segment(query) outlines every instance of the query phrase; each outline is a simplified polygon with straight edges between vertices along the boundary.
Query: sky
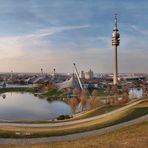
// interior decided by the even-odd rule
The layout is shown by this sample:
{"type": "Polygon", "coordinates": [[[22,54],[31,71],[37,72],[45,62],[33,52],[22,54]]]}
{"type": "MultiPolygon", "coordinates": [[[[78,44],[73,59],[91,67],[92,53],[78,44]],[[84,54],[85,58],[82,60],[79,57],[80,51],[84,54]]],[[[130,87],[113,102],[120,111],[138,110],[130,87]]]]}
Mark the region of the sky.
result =
{"type": "Polygon", "coordinates": [[[113,59],[114,51],[111,42],[111,36],[113,29],[114,14],[117,14],[118,20],[118,27],[121,38],[121,42],[118,48],[118,53],[119,73],[148,72],[148,16],[147,18],[148,10],[148,0],[70,0],[0,0],[0,72],[9,72],[12,70],[15,72],[40,72],[41,67],[46,72],[51,72],[55,67],[57,72],[74,72],[73,63],[75,62],[79,70],[87,71],[90,69],[97,73],[113,73],[113,59]]]}

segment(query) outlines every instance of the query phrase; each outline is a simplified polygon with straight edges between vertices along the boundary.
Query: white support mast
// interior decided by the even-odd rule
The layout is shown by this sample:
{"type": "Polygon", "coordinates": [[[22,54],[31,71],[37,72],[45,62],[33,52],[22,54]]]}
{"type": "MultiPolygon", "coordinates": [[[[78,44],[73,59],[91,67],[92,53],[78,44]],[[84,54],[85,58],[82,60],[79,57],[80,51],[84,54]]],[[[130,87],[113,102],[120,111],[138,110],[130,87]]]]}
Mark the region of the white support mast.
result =
{"type": "Polygon", "coordinates": [[[76,73],[77,78],[80,86],[82,90],[84,89],[81,81],[79,75],[77,68],[75,63],[73,63],[76,73]]]}

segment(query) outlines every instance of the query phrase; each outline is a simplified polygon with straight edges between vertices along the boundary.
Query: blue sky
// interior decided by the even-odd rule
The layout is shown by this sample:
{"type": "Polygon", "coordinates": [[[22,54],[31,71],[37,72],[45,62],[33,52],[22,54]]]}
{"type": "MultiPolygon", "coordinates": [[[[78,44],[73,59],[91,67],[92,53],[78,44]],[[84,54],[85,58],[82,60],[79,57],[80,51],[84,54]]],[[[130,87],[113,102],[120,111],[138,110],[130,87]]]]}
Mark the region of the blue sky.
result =
{"type": "Polygon", "coordinates": [[[0,54],[1,52],[0,61],[0,71],[11,71],[11,70],[19,72],[39,72],[41,67],[47,72],[51,72],[54,67],[59,72],[73,72],[73,67],[72,63],[76,62],[80,70],[88,71],[90,68],[96,72],[113,72],[113,48],[111,45],[111,35],[113,28],[113,17],[116,12],[118,15],[118,26],[121,37],[121,44],[118,50],[119,72],[148,72],[148,16],[147,18],[148,10],[148,1],[146,0],[90,0],[0,0],[0,54]]]}

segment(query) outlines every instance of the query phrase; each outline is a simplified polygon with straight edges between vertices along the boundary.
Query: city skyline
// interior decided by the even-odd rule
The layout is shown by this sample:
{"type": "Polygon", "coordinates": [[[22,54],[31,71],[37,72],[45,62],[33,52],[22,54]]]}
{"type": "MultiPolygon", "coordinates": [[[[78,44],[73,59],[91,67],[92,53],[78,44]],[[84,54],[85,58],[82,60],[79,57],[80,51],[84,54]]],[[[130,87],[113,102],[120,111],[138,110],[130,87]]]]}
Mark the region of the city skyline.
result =
{"type": "Polygon", "coordinates": [[[9,72],[12,70],[16,72],[39,72],[42,67],[46,73],[47,72],[52,71],[55,67],[58,72],[73,72],[73,63],[75,62],[80,70],[88,71],[91,68],[94,72],[107,73],[113,73],[113,68],[114,50],[111,41],[111,34],[113,29],[114,15],[116,12],[118,15],[118,25],[121,35],[121,44],[118,51],[119,61],[119,73],[134,72],[148,72],[148,46],[147,42],[148,38],[148,22],[147,18],[148,8],[148,2],[144,0],[140,2],[138,0],[134,1],[121,1],[117,0],[107,1],[99,0],[101,1],[81,0],[77,1],[73,0],[56,0],[52,1],[48,0],[40,1],[42,0],[28,0],[24,1],[12,0],[0,0],[0,54],[1,52],[0,60],[0,72],[9,72]]]}

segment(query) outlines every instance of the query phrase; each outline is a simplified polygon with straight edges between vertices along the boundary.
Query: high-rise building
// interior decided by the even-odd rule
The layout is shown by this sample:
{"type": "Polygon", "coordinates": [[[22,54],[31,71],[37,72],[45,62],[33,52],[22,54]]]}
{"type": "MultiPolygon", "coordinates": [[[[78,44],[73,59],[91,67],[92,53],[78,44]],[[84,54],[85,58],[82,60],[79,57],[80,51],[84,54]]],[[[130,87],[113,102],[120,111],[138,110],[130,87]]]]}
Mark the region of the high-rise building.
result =
{"type": "Polygon", "coordinates": [[[80,74],[80,78],[85,79],[85,74],[83,70],[82,70],[80,74]]]}
{"type": "Polygon", "coordinates": [[[92,79],[93,77],[93,71],[90,69],[89,71],[85,73],[85,79],[92,79]]]}
{"type": "Polygon", "coordinates": [[[118,84],[118,66],[117,51],[117,46],[119,46],[120,42],[120,34],[118,33],[117,24],[117,17],[115,14],[114,21],[114,27],[112,35],[112,45],[114,48],[114,73],[113,80],[113,84],[116,85],[118,84]]]}

